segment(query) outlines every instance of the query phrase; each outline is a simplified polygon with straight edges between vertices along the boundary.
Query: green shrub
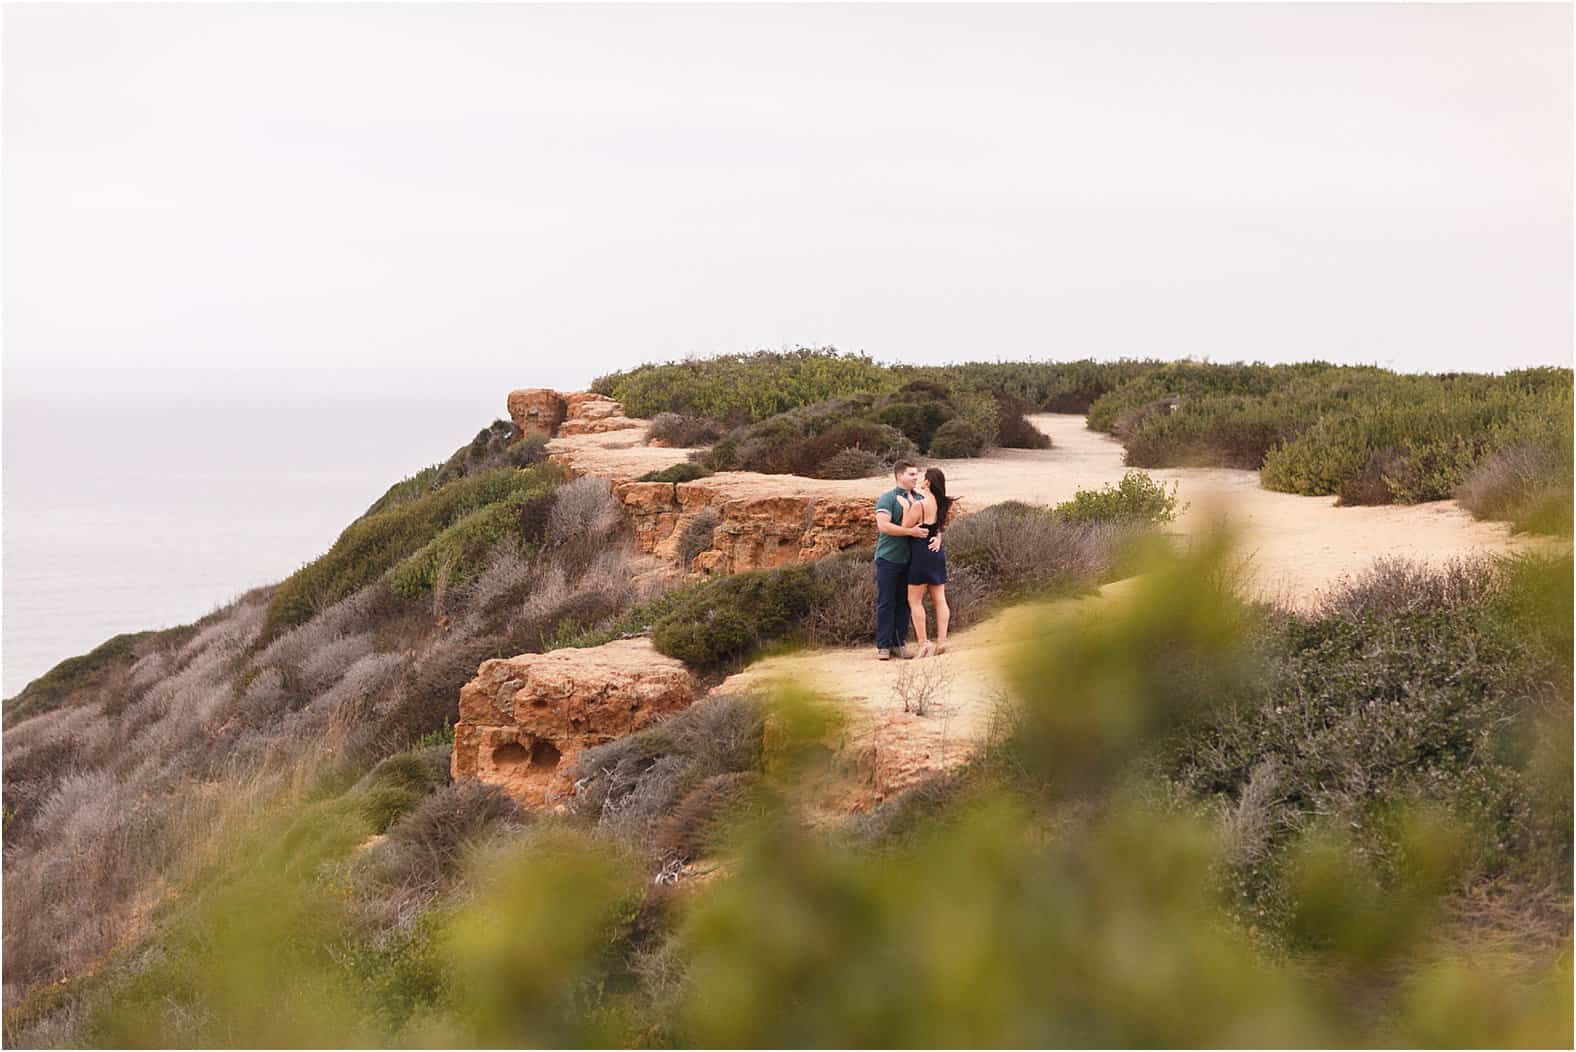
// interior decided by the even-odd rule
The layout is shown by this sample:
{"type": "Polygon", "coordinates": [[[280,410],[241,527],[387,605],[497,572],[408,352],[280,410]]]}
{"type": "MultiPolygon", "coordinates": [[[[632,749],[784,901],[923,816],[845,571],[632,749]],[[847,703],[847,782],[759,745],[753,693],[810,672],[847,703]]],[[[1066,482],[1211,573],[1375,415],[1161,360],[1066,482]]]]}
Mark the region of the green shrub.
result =
{"type": "Polygon", "coordinates": [[[526,469],[500,468],[459,479],[425,495],[355,521],[340,536],[327,553],[298,570],[275,588],[265,623],[264,638],[270,638],[283,629],[304,622],[316,612],[362,588],[414,554],[423,553],[404,572],[403,587],[417,590],[428,585],[445,557],[467,559],[473,554],[472,543],[505,530],[504,507],[517,526],[520,509],[530,498],[540,496],[561,478],[560,470],[549,463],[526,469]]]}
{"type": "Polygon", "coordinates": [[[633,417],[652,417],[663,412],[705,417],[734,424],[758,422],[788,410],[860,392],[883,392],[897,387],[897,379],[885,368],[864,355],[842,354],[832,348],[800,349],[790,352],[759,352],[644,366],[597,378],[592,389],[617,399],[633,417]]]}
{"type": "Polygon", "coordinates": [[[932,438],[940,427],[953,417],[949,406],[939,401],[898,401],[887,405],[876,412],[876,421],[901,431],[919,450],[928,451],[932,438]]]}
{"type": "Polygon", "coordinates": [[[898,429],[867,419],[871,403],[867,400],[841,400],[786,413],[748,429],[741,429],[715,445],[702,462],[714,470],[744,470],[775,474],[794,474],[810,477],[826,477],[827,464],[848,448],[863,449],[887,466],[899,459],[918,455],[913,445],[898,429]]]}
{"type": "Polygon", "coordinates": [[[644,635],[650,632],[654,624],[685,605],[689,599],[702,585],[694,584],[675,588],[638,605],[631,607],[612,619],[587,628],[559,642],[557,646],[582,648],[599,646],[618,639],[644,635]]]}
{"type": "Polygon", "coordinates": [[[1051,448],[1051,439],[1027,420],[1026,416],[1033,408],[1028,402],[1015,395],[1003,393],[995,396],[994,430],[995,439],[994,444],[1003,448],[1032,449],[1051,448]]]}
{"type": "Polygon", "coordinates": [[[820,463],[819,470],[819,477],[827,479],[858,479],[881,475],[887,466],[878,455],[868,450],[856,446],[844,448],[820,463]]]}
{"type": "MultiPolygon", "coordinates": [[[[1015,398],[1039,412],[1085,413],[1102,395],[1152,371],[1165,363],[1149,360],[1126,360],[1101,363],[1086,359],[1076,361],[972,362],[941,366],[894,366],[893,371],[901,377],[931,380],[955,392],[962,388],[1015,398]]],[[[969,417],[983,432],[986,428],[985,421],[969,417]]]]}
{"type": "Polygon", "coordinates": [[[1065,521],[1075,523],[1100,522],[1104,523],[1157,525],[1172,521],[1177,513],[1176,484],[1169,490],[1144,472],[1128,471],[1116,485],[1109,484],[1098,490],[1079,490],[1071,500],[1056,505],[1054,513],[1065,521]]]}
{"type": "Polygon", "coordinates": [[[712,472],[699,464],[686,461],[680,462],[663,469],[649,472],[639,477],[636,481],[645,482],[683,483],[710,476],[712,472]]]}
{"type": "Polygon", "coordinates": [[[954,418],[941,425],[929,445],[929,453],[932,457],[950,459],[976,457],[982,454],[986,447],[985,438],[968,422],[960,418],[954,418]]]}
{"type": "Polygon", "coordinates": [[[712,547],[715,530],[720,520],[720,516],[713,508],[707,507],[698,513],[685,524],[676,545],[676,553],[681,566],[687,567],[695,557],[712,547]]]}
{"type": "Polygon", "coordinates": [[[651,640],[658,651],[698,668],[713,668],[745,658],[764,643],[787,636],[801,625],[816,600],[824,598],[826,589],[807,565],[751,571],[714,579],[687,594],[674,609],[651,626],[651,640]]]}
{"type": "Polygon", "coordinates": [[[384,833],[395,821],[413,808],[421,798],[418,794],[409,790],[391,786],[382,786],[367,791],[361,799],[361,813],[375,833],[384,833]]]}

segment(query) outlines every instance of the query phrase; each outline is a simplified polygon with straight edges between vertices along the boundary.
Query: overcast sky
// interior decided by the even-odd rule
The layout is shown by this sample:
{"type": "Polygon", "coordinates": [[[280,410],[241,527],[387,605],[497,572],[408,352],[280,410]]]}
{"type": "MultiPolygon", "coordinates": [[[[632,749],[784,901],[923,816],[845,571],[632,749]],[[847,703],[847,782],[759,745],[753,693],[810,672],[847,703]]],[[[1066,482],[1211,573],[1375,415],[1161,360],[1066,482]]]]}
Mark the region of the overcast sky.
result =
{"type": "Polygon", "coordinates": [[[1373,362],[1403,369],[1478,370],[1570,361],[1572,334],[1572,41],[1570,5],[762,6],[7,6],[4,12],[4,362],[7,395],[187,389],[215,395],[398,393],[535,384],[577,386],[604,371],[682,355],[825,343],[895,361],[1139,356],[1373,362]]]}

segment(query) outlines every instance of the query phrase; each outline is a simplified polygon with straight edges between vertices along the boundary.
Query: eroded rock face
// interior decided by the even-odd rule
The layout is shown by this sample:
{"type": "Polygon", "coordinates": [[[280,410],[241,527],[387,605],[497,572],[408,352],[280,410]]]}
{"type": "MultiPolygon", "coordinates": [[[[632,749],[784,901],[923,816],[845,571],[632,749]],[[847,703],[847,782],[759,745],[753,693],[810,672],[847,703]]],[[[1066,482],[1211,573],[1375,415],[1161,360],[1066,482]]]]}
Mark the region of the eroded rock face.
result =
{"type": "Polygon", "coordinates": [[[643,434],[649,422],[628,417],[620,403],[596,392],[559,393],[524,389],[509,395],[510,412],[519,427],[525,419],[544,421],[551,417],[548,395],[561,407],[548,457],[574,475],[595,474],[610,478],[629,518],[640,550],[678,565],[678,543],[685,527],[710,508],[719,517],[709,547],[679,569],[698,572],[728,573],[814,560],[847,548],[874,542],[873,504],[880,485],[784,477],[763,484],[761,477],[743,473],[724,473],[705,479],[680,484],[633,481],[646,470],[660,470],[681,461],[684,455],[646,444],[643,434]],[[540,405],[535,418],[522,415],[540,405]]]}
{"type": "Polygon", "coordinates": [[[646,639],[620,640],[595,648],[567,649],[486,661],[460,693],[460,713],[451,760],[453,779],[472,778],[500,786],[522,805],[536,809],[552,807],[572,792],[570,773],[581,751],[637,731],[664,714],[687,707],[695,699],[698,684],[682,663],[657,653],[646,639]]]}
{"type": "Polygon", "coordinates": [[[678,484],[627,482],[614,487],[632,523],[636,541],[642,552],[676,560],[678,543],[685,526],[709,508],[719,517],[710,548],[697,555],[686,569],[728,573],[814,560],[844,549],[874,540],[873,499],[786,494],[775,496],[730,497],[726,490],[705,480],[678,484]]]}

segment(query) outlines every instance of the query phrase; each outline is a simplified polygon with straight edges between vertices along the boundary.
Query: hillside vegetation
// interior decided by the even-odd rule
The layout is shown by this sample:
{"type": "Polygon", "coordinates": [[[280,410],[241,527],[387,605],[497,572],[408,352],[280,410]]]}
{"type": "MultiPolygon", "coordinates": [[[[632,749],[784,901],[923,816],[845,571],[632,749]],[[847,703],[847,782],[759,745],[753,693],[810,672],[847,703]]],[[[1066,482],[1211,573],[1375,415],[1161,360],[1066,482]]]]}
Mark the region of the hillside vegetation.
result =
{"type": "MultiPolygon", "coordinates": [[[[1510,521],[1517,529],[1567,535],[1572,531],[1572,371],[1553,368],[1524,369],[1501,374],[1414,375],[1318,362],[1282,365],[1150,361],[998,362],[929,367],[880,365],[868,358],[822,349],[689,360],[600,377],[595,385],[638,415],[692,414],[739,426],[706,454],[711,465],[844,478],[830,472],[877,469],[897,456],[878,414],[906,389],[944,391],[953,403],[995,401],[1000,411],[993,435],[982,411],[957,412],[989,445],[1013,445],[1024,412],[1088,412],[1090,426],[1122,441],[1128,465],[1139,467],[1212,466],[1261,470],[1265,488],[1308,495],[1335,495],[1348,504],[1412,503],[1458,497],[1476,516],[1510,521]],[[852,447],[867,455],[831,459],[852,447]]],[[[905,417],[889,420],[918,451],[934,456],[968,455],[964,444],[930,450],[934,416],[904,409],[905,417]]]]}
{"type": "Polygon", "coordinates": [[[104,1045],[846,1045],[1559,1045],[1570,1041],[1570,558],[1460,564],[1444,570],[1382,565],[1306,617],[1237,600],[1226,540],[1152,563],[1129,603],[1022,656],[1016,702],[992,746],[970,766],[833,828],[806,825],[801,808],[823,778],[837,713],[811,698],[714,699],[585,756],[576,811],[560,818],[529,817],[486,788],[443,784],[441,742],[394,755],[358,778],[326,782],[238,818],[159,912],[153,932],[88,978],[54,989],[7,1016],[10,1041],[104,1045]],[[709,881],[674,885],[661,876],[698,857],[729,860],[709,881]]]}
{"type": "MultiPolygon", "coordinates": [[[[493,789],[448,777],[458,692],[485,659],[644,634],[708,683],[774,649],[868,642],[874,587],[866,549],[800,565],[684,583],[646,574],[607,480],[566,477],[500,421],[442,462],[395,484],[316,561],[179,629],[122,636],[51,671],[6,704],[4,751],[5,1043],[18,1046],[673,1045],[1569,1045],[1571,1030],[1573,564],[1568,550],[1431,567],[1387,561],[1303,613],[1243,600],[1230,536],[1209,534],[1179,552],[1156,534],[1178,511],[1175,495],[1140,472],[1050,509],[1008,501],[959,519],[946,534],[955,628],[1027,598],[1079,594],[1136,573],[1130,592],[1018,656],[989,743],[970,763],[861,814],[828,817],[823,792],[843,776],[836,698],[714,696],[637,733],[582,753],[568,814],[532,816],[493,789]]],[[[1329,367],[991,363],[918,371],[810,351],[635,370],[653,409],[755,427],[837,398],[880,410],[936,402],[965,417],[963,391],[988,393],[992,407],[1083,408],[1112,432],[1164,434],[1201,403],[1217,423],[1172,435],[1209,450],[1257,405],[1285,407],[1294,390],[1350,407],[1350,442],[1452,442],[1449,427],[1473,428],[1463,486],[1490,512],[1556,530],[1570,432],[1545,427],[1570,395],[1570,372],[1423,378],[1329,367]],[[1427,433],[1402,396],[1452,420],[1427,433]]],[[[1329,414],[1266,447],[1266,460],[1337,434],[1329,414]]],[[[1419,453],[1380,480],[1430,478],[1439,465],[1419,453]]]]}

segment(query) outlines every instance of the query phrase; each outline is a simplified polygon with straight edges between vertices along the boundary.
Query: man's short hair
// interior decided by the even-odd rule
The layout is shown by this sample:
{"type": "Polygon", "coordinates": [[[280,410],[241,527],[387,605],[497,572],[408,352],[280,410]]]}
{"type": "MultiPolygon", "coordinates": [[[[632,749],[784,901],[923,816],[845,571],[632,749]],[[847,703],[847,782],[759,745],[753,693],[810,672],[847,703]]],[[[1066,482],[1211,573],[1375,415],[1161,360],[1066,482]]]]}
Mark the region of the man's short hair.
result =
{"type": "Polygon", "coordinates": [[[900,459],[893,465],[893,472],[894,476],[898,475],[910,469],[917,467],[912,461],[905,459],[900,459]]]}

